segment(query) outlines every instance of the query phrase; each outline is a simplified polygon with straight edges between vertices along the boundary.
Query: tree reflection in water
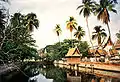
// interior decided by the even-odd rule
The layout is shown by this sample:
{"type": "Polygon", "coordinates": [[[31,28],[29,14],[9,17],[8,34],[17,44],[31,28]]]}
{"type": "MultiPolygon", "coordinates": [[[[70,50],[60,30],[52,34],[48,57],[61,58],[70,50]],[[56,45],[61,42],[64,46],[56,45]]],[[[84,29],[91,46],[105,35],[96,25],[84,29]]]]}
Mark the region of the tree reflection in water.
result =
{"type": "Polygon", "coordinates": [[[81,72],[69,70],[62,68],[56,67],[52,65],[45,65],[47,66],[43,65],[30,65],[30,66],[29,68],[29,65],[25,67],[30,69],[28,70],[27,68],[25,72],[27,72],[27,74],[32,75],[33,73],[33,77],[35,73],[38,74],[38,73],[43,74],[46,78],[47,79],[53,79],[53,82],[120,82],[120,79],[116,78],[104,77],[105,76],[101,77],[103,76],[97,76],[93,74],[89,74],[85,72],[81,72]]]}
{"type": "Polygon", "coordinates": [[[4,79],[7,79],[7,80],[1,81],[2,82],[29,82],[27,81],[32,82],[120,82],[120,78],[114,78],[106,76],[97,76],[93,74],[89,74],[85,72],[80,72],[76,71],[68,70],[64,68],[54,67],[56,66],[50,65],[34,64],[28,64],[22,67],[22,71],[28,76],[29,76],[29,78],[25,76],[25,75],[20,72],[19,73],[15,75],[13,74],[11,72],[10,75],[11,76],[11,73],[13,76],[12,77],[8,77],[10,78],[8,79],[4,75],[4,79]],[[40,79],[38,80],[32,79],[35,77],[40,79]],[[31,79],[31,80],[28,79],[32,78],[31,79]]]}

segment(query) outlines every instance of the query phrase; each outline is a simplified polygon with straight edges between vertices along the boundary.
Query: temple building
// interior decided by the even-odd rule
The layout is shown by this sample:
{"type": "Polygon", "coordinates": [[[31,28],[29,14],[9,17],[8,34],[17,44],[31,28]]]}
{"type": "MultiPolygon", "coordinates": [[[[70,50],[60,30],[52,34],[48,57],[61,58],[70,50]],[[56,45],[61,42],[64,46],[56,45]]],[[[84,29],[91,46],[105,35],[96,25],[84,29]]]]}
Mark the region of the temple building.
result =
{"type": "Polygon", "coordinates": [[[101,49],[95,49],[97,50],[93,49],[89,49],[88,51],[89,57],[93,57],[96,56],[97,57],[104,56],[104,57],[108,54],[105,50],[101,49]],[[94,56],[94,54],[95,54],[95,55],[94,56]]]}
{"type": "Polygon", "coordinates": [[[70,48],[68,52],[65,57],[67,61],[67,62],[72,63],[76,63],[80,62],[80,58],[82,55],[79,50],[78,48],[70,48]]]}

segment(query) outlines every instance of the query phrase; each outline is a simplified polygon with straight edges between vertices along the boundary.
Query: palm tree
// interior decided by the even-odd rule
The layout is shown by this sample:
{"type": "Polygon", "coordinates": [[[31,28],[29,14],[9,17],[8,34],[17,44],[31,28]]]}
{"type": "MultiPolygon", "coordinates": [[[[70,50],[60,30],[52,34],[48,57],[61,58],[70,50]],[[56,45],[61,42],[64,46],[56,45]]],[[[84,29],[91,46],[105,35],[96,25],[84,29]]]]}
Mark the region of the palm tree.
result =
{"type": "Polygon", "coordinates": [[[55,29],[54,29],[58,37],[59,41],[60,44],[60,36],[59,36],[62,31],[59,24],[56,24],[55,29]]]}
{"type": "Polygon", "coordinates": [[[81,26],[78,26],[78,28],[74,34],[75,37],[78,38],[79,42],[84,35],[85,35],[85,31],[83,30],[81,26]]]}
{"type": "Polygon", "coordinates": [[[106,24],[107,24],[108,29],[109,33],[109,36],[111,40],[111,35],[109,25],[108,23],[110,22],[110,18],[109,11],[112,12],[116,13],[118,12],[114,9],[115,5],[117,2],[116,0],[100,0],[100,4],[97,4],[97,8],[95,12],[99,15],[97,15],[98,20],[104,21],[102,22],[106,24]]]}
{"type": "MultiPolygon", "coordinates": [[[[101,44],[101,39],[106,37],[107,37],[107,34],[103,31],[105,31],[105,29],[101,29],[101,26],[95,26],[94,28],[95,32],[94,30],[92,37],[93,40],[97,39],[98,41],[98,43],[99,47],[102,43],[101,44]]],[[[103,39],[103,40],[104,40],[105,39],[103,39]]]]}
{"type": "Polygon", "coordinates": [[[28,31],[32,32],[34,28],[34,26],[37,30],[39,26],[39,22],[37,18],[36,14],[32,13],[30,13],[26,15],[25,20],[25,24],[27,27],[28,31]]]}
{"type": "Polygon", "coordinates": [[[91,14],[91,12],[92,14],[95,7],[95,2],[90,0],[82,0],[82,5],[78,6],[79,7],[76,9],[81,9],[79,13],[81,16],[82,11],[83,12],[83,16],[86,18],[86,22],[88,30],[88,32],[91,44],[92,44],[92,48],[93,46],[91,39],[90,30],[88,24],[88,18],[91,14]]]}
{"type": "Polygon", "coordinates": [[[67,22],[66,20],[67,25],[68,26],[66,26],[69,31],[70,29],[71,35],[71,40],[72,38],[72,33],[73,29],[76,29],[77,22],[76,21],[74,18],[74,17],[71,16],[67,22]]]}

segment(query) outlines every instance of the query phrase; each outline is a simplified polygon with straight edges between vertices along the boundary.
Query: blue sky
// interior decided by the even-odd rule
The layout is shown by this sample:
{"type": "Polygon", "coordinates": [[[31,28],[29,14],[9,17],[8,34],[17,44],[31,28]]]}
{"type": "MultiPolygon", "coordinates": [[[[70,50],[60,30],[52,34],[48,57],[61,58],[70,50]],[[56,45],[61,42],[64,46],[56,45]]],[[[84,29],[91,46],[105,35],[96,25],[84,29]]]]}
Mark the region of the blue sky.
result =
{"type": "MultiPolygon", "coordinates": [[[[56,24],[60,24],[62,29],[62,33],[60,37],[61,39],[61,41],[66,38],[70,38],[70,34],[69,30],[66,29],[66,20],[70,19],[69,18],[69,16],[74,16],[78,23],[78,25],[82,26],[86,32],[86,36],[81,40],[85,40],[89,41],[86,24],[84,17],[79,15],[79,10],[76,10],[77,7],[81,4],[82,0],[11,0],[10,4],[10,13],[13,14],[16,12],[20,12],[24,14],[26,14],[32,12],[36,13],[37,16],[40,22],[40,25],[38,30],[34,30],[33,34],[33,38],[36,40],[36,44],[38,47],[38,49],[45,47],[46,45],[53,44],[56,42],[58,42],[58,38],[53,30],[54,29],[56,24]]],[[[116,9],[118,10],[118,14],[110,13],[110,15],[111,21],[109,25],[110,25],[110,29],[112,34],[112,39],[114,43],[116,41],[116,37],[115,35],[120,29],[120,7],[118,2],[118,6],[117,4],[116,9]]],[[[96,17],[92,15],[89,18],[89,25],[91,33],[92,33],[93,29],[93,27],[97,25],[101,25],[104,29],[105,28],[107,33],[108,33],[106,24],[105,26],[102,22],[98,21],[96,17]]],[[[93,41],[93,43],[96,43],[96,41],[93,41]]]]}

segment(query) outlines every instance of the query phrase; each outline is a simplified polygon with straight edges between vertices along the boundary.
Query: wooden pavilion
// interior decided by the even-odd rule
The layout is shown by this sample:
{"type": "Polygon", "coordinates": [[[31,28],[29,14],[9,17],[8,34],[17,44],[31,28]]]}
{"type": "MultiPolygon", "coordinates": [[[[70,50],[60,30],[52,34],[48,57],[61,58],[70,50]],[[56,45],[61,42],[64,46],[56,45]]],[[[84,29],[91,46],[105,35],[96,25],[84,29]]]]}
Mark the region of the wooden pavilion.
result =
{"type": "Polygon", "coordinates": [[[67,62],[72,63],[76,63],[80,62],[80,56],[81,58],[82,54],[80,54],[80,52],[78,48],[70,48],[68,52],[65,57],[67,61],[67,62]]]}

